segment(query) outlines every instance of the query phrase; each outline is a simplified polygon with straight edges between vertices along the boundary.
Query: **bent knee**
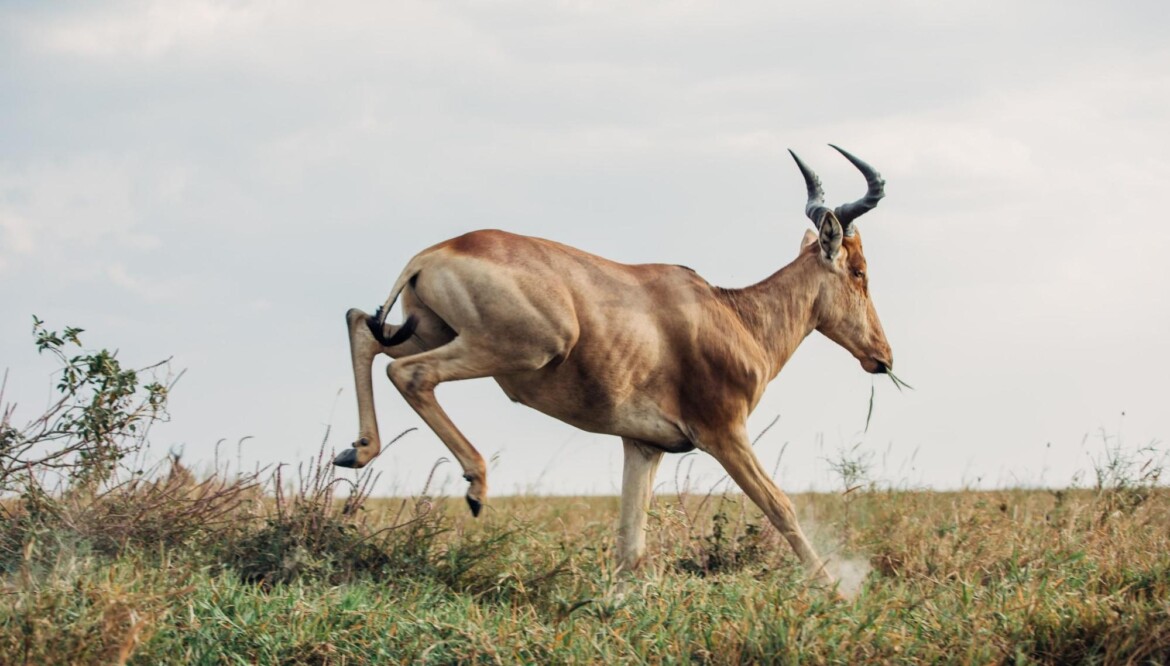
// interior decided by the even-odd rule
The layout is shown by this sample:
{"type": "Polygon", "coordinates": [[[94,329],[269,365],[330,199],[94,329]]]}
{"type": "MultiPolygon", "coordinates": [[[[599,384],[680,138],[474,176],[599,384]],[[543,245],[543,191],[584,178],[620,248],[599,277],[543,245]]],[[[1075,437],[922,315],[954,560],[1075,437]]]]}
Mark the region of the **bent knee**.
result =
{"type": "Polygon", "coordinates": [[[391,362],[387,367],[387,374],[390,380],[403,395],[409,397],[432,391],[437,383],[433,371],[421,364],[410,362],[406,360],[391,362]]]}

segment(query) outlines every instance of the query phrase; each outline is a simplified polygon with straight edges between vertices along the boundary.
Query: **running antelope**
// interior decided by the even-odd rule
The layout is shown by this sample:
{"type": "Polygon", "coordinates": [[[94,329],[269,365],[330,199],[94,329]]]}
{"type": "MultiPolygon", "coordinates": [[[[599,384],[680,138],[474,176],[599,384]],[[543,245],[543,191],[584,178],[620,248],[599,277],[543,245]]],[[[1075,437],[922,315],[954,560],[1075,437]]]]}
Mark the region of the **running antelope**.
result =
{"type": "Polygon", "coordinates": [[[819,178],[792,152],[807,185],[806,213],[818,231],[807,230],[796,259],[763,281],[742,289],[715,288],[687,267],[659,264],[625,265],[552,241],[493,230],[474,231],[431,247],[413,257],[374,316],[352,308],[347,318],[360,424],[360,439],[333,460],[340,467],[363,467],[379,454],[381,447],[373,402],[371,364],[380,352],[394,359],[386,368],[390,381],[457,459],[470,486],[465,499],[476,516],[488,498],[485,461],[435,400],[434,388],[442,382],[491,376],[510,398],[583,430],[622,437],[624,456],[619,542],[620,566],[629,571],[640,566],[645,548],[644,528],[655,473],[663,454],[699,449],[713,456],[783,535],[812,576],[827,584],[833,581],[798,524],[792,504],[761,467],[750,445],[745,422],[767,388],[805,337],[815,329],[849,351],[869,373],[883,373],[892,367],[892,354],[868,292],[866,262],[854,222],[883,198],[884,180],[871,166],[834,145],[865,177],[869,188],[864,198],[832,209],[826,207],[819,178]],[[386,324],[386,314],[401,296],[404,319],[401,325],[386,324]]]}

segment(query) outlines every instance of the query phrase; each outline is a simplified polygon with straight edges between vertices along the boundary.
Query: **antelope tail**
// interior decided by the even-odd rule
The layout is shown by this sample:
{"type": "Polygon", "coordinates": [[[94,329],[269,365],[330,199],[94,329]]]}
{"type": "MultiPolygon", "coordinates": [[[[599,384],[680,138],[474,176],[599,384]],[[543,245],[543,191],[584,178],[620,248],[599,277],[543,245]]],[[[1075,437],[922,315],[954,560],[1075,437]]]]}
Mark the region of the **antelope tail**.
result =
{"type": "Polygon", "coordinates": [[[390,347],[403,343],[413,335],[418,325],[418,318],[412,314],[407,316],[406,320],[388,337],[384,334],[386,316],[406,285],[414,280],[418,273],[417,267],[409,267],[399,277],[384,304],[379,306],[374,314],[367,319],[367,325],[374,338],[385,347],[390,347]]]}
{"type": "Polygon", "coordinates": [[[417,316],[409,315],[402,325],[390,336],[386,337],[383,332],[384,328],[381,322],[384,308],[380,305],[375,314],[368,317],[367,325],[371,333],[378,342],[385,347],[391,347],[402,343],[409,339],[414,333],[418,323],[417,316]]]}

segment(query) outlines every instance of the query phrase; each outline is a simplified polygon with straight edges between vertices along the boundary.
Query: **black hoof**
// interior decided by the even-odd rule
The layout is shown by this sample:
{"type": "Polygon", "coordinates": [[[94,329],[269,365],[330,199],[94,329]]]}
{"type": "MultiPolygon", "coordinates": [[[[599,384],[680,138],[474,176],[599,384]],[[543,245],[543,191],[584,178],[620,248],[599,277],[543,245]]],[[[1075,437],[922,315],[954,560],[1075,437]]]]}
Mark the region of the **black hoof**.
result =
{"type": "Polygon", "coordinates": [[[348,468],[354,468],[358,467],[357,449],[353,448],[348,448],[341,452],[334,458],[333,463],[336,466],[348,468]]]}
{"type": "Polygon", "coordinates": [[[467,496],[466,499],[470,509],[474,517],[478,517],[482,509],[482,503],[478,500],[475,499],[470,496],[467,496]]]}

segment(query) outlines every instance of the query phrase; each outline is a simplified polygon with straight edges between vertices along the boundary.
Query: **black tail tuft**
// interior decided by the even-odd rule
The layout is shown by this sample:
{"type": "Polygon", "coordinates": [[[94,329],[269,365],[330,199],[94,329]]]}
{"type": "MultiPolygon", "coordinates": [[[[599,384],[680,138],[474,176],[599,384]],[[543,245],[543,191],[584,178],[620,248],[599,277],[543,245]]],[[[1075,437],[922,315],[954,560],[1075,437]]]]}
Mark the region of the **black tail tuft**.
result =
{"type": "Polygon", "coordinates": [[[409,315],[402,325],[388,338],[383,334],[382,317],[383,309],[380,305],[375,314],[367,318],[367,325],[371,333],[378,342],[387,348],[403,343],[413,335],[418,323],[417,316],[409,315]]]}
{"type": "Polygon", "coordinates": [[[413,315],[409,315],[402,325],[399,328],[385,343],[386,346],[394,346],[403,343],[412,337],[417,327],[418,321],[417,317],[413,315]]]}

